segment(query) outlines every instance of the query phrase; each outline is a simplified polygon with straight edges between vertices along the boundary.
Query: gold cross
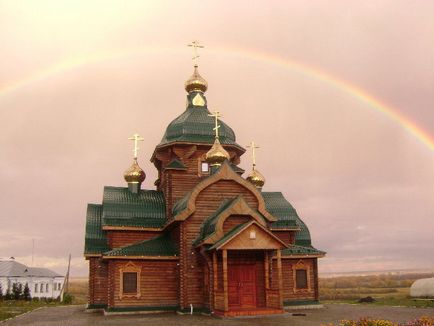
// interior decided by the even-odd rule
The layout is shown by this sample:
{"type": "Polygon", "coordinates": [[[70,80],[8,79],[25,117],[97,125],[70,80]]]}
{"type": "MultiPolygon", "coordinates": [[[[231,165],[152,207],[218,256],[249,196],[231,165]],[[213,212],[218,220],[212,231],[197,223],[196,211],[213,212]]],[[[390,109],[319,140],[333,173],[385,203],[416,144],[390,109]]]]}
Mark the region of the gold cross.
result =
{"type": "Polygon", "coordinates": [[[144,141],[144,138],[143,138],[137,134],[132,135],[134,136],[128,138],[128,140],[133,140],[134,142],[134,148],[133,150],[135,160],[137,158],[137,154],[139,149],[138,144],[139,141],[144,141]]]}
{"type": "Polygon", "coordinates": [[[252,142],[248,145],[247,144],[247,148],[251,148],[252,152],[252,159],[253,165],[253,169],[255,169],[256,165],[256,149],[260,148],[260,147],[256,145],[254,141],[250,141],[252,142]]]}
{"type": "Polygon", "coordinates": [[[204,48],[204,46],[200,45],[198,41],[194,41],[190,44],[188,44],[188,46],[193,48],[194,54],[193,58],[192,58],[194,62],[195,66],[199,65],[198,64],[198,59],[200,56],[198,52],[198,48],[204,48]]]}
{"type": "Polygon", "coordinates": [[[210,114],[207,115],[215,118],[215,127],[213,129],[215,132],[215,138],[218,139],[219,139],[219,131],[218,131],[221,126],[218,123],[218,118],[222,117],[222,116],[219,111],[214,111],[212,112],[214,113],[210,114]]]}

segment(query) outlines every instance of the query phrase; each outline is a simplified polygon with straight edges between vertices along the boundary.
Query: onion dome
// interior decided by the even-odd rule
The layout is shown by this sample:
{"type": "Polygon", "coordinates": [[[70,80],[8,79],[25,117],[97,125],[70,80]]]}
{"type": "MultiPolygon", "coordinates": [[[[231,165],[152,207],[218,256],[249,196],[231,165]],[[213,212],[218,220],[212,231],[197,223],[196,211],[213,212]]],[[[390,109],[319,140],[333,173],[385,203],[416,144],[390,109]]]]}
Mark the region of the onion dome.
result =
{"type": "Polygon", "coordinates": [[[206,161],[212,166],[217,166],[221,165],[227,158],[229,160],[230,156],[229,154],[223,147],[220,143],[218,138],[216,138],[213,145],[210,150],[206,153],[206,161]]]}
{"type": "Polygon", "coordinates": [[[125,179],[127,183],[141,183],[145,180],[146,176],[145,172],[141,169],[139,165],[138,166],[137,158],[134,158],[133,163],[124,173],[124,179],[125,179]]]}
{"type": "Polygon", "coordinates": [[[247,177],[247,180],[257,187],[258,188],[262,188],[265,183],[265,178],[259,171],[254,168],[252,170],[247,177]]]}
{"type": "Polygon", "coordinates": [[[204,92],[208,89],[208,84],[206,80],[199,74],[197,65],[195,65],[194,68],[194,72],[192,76],[185,82],[185,90],[188,92],[197,91],[204,92]]]}

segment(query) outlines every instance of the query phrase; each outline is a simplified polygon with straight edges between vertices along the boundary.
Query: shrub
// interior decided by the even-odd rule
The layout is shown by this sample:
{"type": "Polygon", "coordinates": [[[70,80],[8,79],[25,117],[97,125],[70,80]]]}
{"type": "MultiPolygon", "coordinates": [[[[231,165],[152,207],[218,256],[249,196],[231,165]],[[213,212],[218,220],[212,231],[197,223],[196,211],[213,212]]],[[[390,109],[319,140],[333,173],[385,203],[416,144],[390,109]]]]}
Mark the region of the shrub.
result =
{"type": "Polygon", "coordinates": [[[13,283],[12,292],[12,296],[14,300],[18,300],[22,298],[22,287],[15,283],[13,283]]]}
{"type": "Polygon", "coordinates": [[[66,304],[71,304],[73,301],[74,297],[73,295],[69,293],[65,293],[63,297],[63,303],[66,304]]]}
{"type": "Polygon", "coordinates": [[[421,317],[412,321],[410,321],[404,324],[398,324],[388,320],[381,320],[366,318],[362,318],[356,321],[354,320],[342,320],[338,326],[434,326],[434,317],[428,317],[424,316],[426,317],[421,317]]]}
{"type": "Polygon", "coordinates": [[[0,284],[0,301],[3,301],[4,298],[3,291],[1,283],[0,284]]]}

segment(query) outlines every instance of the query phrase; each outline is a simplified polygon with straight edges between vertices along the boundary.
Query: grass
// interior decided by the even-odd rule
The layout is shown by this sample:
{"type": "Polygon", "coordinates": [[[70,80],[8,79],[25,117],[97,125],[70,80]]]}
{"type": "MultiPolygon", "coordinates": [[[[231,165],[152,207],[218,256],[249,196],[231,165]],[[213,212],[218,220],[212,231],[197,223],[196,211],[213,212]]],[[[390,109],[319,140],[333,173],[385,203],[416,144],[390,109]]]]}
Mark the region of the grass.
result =
{"type": "Polygon", "coordinates": [[[429,300],[416,300],[410,297],[410,286],[416,279],[427,277],[433,277],[432,273],[426,274],[390,274],[363,276],[344,276],[324,279],[320,279],[320,291],[321,301],[325,303],[347,303],[356,304],[360,298],[369,296],[373,297],[376,301],[370,304],[379,305],[419,307],[427,307],[434,308],[434,302],[429,300]]]}
{"type": "MultiPolygon", "coordinates": [[[[11,318],[35,309],[42,307],[51,307],[65,304],[55,301],[50,302],[42,301],[4,300],[6,301],[0,301],[0,321],[11,318]]],[[[88,282],[87,278],[71,279],[69,286],[69,292],[73,297],[72,304],[78,305],[87,303],[88,282]]]]}

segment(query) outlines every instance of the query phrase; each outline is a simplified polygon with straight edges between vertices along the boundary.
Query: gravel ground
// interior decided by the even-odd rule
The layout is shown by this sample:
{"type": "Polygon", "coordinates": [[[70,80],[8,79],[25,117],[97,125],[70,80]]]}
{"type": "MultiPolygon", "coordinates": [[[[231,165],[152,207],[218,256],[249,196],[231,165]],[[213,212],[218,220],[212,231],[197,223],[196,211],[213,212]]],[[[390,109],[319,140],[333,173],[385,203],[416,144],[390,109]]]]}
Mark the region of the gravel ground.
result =
{"type": "Polygon", "coordinates": [[[84,311],[84,306],[66,306],[43,308],[17,317],[2,324],[5,325],[101,325],[144,325],[199,326],[221,325],[230,326],[254,325],[261,326],[278,326],[287,325],[296,326],[300,325],[307,326],[313,325],[318,326],[322,324],[333,323],[337,324],[341,319],[356,319],[367,316],[375,318],[389,319],[395,322],[405,322],[421,316],[434,316],[434,308],[417,308],[363,305],[331,304],[322,309],[314,310],[297,310],[292,313],[305,314],[305,316],[295,316],[290,313],[276,316],[230,318],[222,319],[198,315],[177,315],[172,313],[153,315],[139,315],[105,316],[100,313],[88,313],[84,311]]]}

